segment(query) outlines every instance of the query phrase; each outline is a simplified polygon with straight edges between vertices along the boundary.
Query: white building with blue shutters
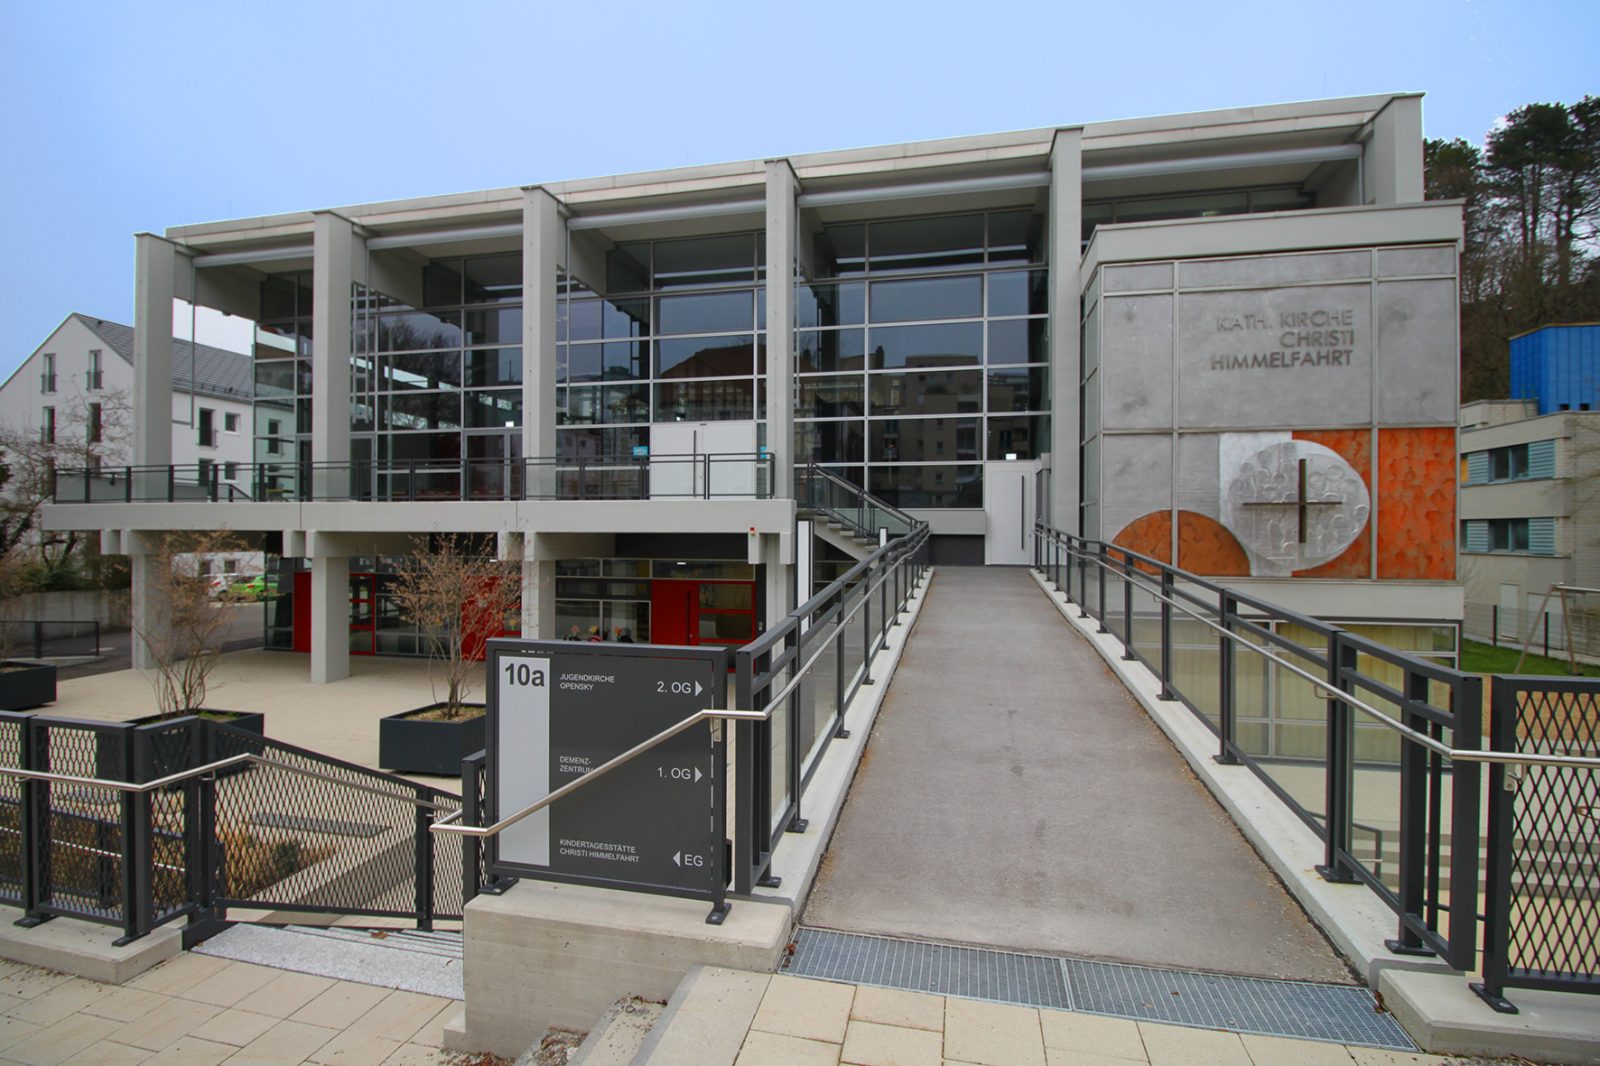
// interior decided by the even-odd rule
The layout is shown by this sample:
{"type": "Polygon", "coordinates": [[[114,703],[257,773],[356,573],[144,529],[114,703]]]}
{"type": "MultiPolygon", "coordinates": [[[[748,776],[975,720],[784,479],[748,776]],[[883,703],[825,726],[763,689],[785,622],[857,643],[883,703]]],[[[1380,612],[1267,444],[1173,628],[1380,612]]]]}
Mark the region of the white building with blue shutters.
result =
{"type": "MultiPolygon", "coordinates": [[[[1542,648],[1547,624],[1540,607],[1553,585],[1600,589],[1600,411],[1562,411],[1540,416],[1531,400],[1493,400],[1464,404],[1461,413],[1461,574],[1465,587],[1467,637],[1517,642],[1531,632],[1535,645],[1542,648]]],[[[1578,650],[1600,655],[1600,594],[1568,597],[1569,617],[1563,617],[1561,600],[1553,595],[1546,607],[1552,649],[1565,646],[1564,634],[1571,629],[1578,650]]]]}

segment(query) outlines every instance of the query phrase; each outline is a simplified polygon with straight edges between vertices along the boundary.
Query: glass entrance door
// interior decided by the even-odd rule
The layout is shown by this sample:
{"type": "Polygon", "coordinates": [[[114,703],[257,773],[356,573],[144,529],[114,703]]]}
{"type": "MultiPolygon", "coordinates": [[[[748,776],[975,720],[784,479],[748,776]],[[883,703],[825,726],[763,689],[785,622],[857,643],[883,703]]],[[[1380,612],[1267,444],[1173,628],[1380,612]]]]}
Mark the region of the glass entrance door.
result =
{"type": "Polygon", "coordinates": [[[376,648],[376,575],[371,573],[350,574],[350,614],[349,631],[350,653],[356,655],[374,655],[376,648]]]}
{"type": "Polygon", "coordinates": [[[467,444],[465,497],[475,499],[517,499],[521,497],[521,430],[516,428],[467,435],[467,444]]]}

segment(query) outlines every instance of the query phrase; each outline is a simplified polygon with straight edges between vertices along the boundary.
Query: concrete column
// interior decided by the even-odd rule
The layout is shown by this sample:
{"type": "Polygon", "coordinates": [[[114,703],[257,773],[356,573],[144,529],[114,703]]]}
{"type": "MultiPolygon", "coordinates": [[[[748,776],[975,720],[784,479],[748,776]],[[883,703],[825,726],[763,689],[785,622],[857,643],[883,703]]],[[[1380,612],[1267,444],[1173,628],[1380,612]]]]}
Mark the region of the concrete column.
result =
{"type": "Polygon", "coordinates": [[[1386,205],[1422,202],[1424,197],[1422,99],[1420,94],[1395,97],[1373,118],[1363,157],[1363,194],[1367,203],[1386,205]]]}
{"type": "Polygon", "coordinates": [[[538,534],[528,534],[524,536],[522,572],[522,636],[527,639],[557,639],[562,635],[555,632],[555,575],[556,553],[548,538],[538,534]]]}
{"type": "Polygon", "coordinates": [[[797,605],[794,599],[793,576],[793,540],[790,534],[762,534],[760,548],[764,577],[764,585],[766,605],[765,622],[768,629],[778,623],[797,605]]]}
{"type": "MultiPolygon", "coordinates": [[[[557,276],[565,257],[566,228],[556,198],[540,187],[524,188],[523,227],[523,457],[549,460],[556,455],[557,276]]],[[[548,467],[530,466],[528,495],[547,495],[554,490],[554,471],[548,467]]]]}
{"type": "Polygon", "coordinates": [[[161,591],[164,587],[160,567],[167,564],[165,557],[159,554],[160,546],[151,534],[127,530],[122,537],[123,550],[130,556],[130,624],[131,664],[134,669],[144,670],[156,667],[156,659],[146,639],[160,640],[165,630],[165,603],[161,591]]]}
{"type": "Polygon", "coordinates": [[[311,681],[318,684],[339,681],[349,676],[349,620],[350,614],[349,559],[344,556],[323,554],[326,546],[315,542],[320,539],[313,534],[311,539],[311,681]]]}
{"type": "MultiPolygon", "coordinates": [[[[132,409],[131,414],[133,426],[132,462],[137,465],[166,465],[171,463],[171,413],[173,345],[172,330],[178,251],[174,243],[146,232],[136,235],[135,324],[132,409]]],[[[165,476],[160,477],[160,486],[164,492],[165,476]]]]}
{"type": "Polygon", "coordinates": [[[1057,129],[1050,158],[1052,176],[1049,192],[1048,238],[1051,392],[1051,451],[1050,522],[1057,528],[1074,533],[1080,532],[1080,382],[1081,376],[1080,285],[1082,196],[1081,128],[1057,129]]]}
{"type": "Polygon", "coordinates": [[[793,343],[798,181],[787,158],[766,161],[766,332],[767,372],[766,443],[774,464],[773,496],[781,499],[794,497],[794,362],[793,343]]]}
{"type": "MultiPolygon", "coordinates": [[[[357,260],[365,258],[365,246],[353,223],[336,214],[323,211],[314,214],[312,390],[312,458],[314,463],[348,463],[350,456],[350,379],[352,283],[357,279],[357,260]]],[[[314,475],[312,488],[317,498],[336,497],[345,493],[351,480],[345,471],[330,470],[314,475]]]]}

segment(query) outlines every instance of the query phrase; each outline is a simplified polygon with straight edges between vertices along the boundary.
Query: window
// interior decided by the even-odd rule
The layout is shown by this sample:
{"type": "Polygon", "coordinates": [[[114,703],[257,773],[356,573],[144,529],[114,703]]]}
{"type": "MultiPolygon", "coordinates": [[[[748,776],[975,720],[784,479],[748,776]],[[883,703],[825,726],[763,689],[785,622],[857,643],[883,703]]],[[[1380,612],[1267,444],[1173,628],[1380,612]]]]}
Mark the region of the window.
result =
{"type": "Polygon", "coordinates": [[[229,461],[224,463],[223,470],[223,479],[229,481],[233,481],[237,479],[238,475],[238,463],[234,461],[229,461]]]}
{"type": "Polygon", "coordinates": [[[214,413],[213,409],[203,408],[198,409],[198,444],[207,447],[213,447],[217,444],[214,413]]]}
{"type": "Polygon", "coordinates": [[[215,464],[211,459],[201,458],[197,462],[197,480],[202,485],[210,484],[209,483],[215,470],[215,464]]]}
{"type": "Polygon", "coordinates": [[[230,412],[224,414],[224,430],[229,433],[237,433],[239,430],[239,414],[230,412]]]}
{"type": "Polygon", "coordinates": [[[101,443],[103,438],[103,422],[102,405],[98,403],[90,403],[88,407],[88,417],[86,427],[86,438],[88,443],[93,444],[101,443]]]}
{"type": "Polygon", "coordinates": [[[103,389],[102,351],[98,349],[91,349],[88,354],[89,358],[89,364],[86,379],[86,389],[90,391],[98,391],[103,389]]]}
{"type": "Polygon", "coordinates": [[[56,443],[56,408],[47,406],[42,409],[41,430],[41,443],[49,445],[56,443]]]}
{"type": "Polygon", "coordinates": [[[1499,481],[1521,479],[1529,476],[1529,448],[1526,443],[1512,446],[1494,449],[1489,452],[1489,477],[1491,481],[1499,481]]]}
{"type": "Polygon", "coordinates": [[[51,394],[56,392],[56,371],[55,354],[45,352],[42,356],[43,365],[41,375],[40,390],[42,394],[51,394]]]}
{"type": "Polygon", "coordinates": [[[1518,519],[1492,519],[1487,521],[1488,541],[1488,550],[1495,551],[1525,552],[1529,550],[1529,520],[1525,518],[1518,519]]]}

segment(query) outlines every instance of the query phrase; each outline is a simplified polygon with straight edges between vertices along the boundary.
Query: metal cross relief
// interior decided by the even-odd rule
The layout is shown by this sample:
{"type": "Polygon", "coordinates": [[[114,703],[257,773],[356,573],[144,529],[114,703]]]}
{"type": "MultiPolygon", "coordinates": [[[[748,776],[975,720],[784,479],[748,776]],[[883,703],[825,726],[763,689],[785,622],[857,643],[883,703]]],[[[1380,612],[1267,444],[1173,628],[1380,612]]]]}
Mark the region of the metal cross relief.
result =
{"type": "Polygon", "coordinates": [[[1307,458],[1298,458],[1297,483],[1295,495],[1291,499],[1263,501],[1247,501],[1242,504],[1246,507],[1271,507],[1294,506],[1298,510],[1297,542],[1302,545],[1307,543],[1309,509],[1317,506],[1336,507],[1344,502],[1340,497],[1334,496],[1313,500],[1308,497],[1307,458]]]}

